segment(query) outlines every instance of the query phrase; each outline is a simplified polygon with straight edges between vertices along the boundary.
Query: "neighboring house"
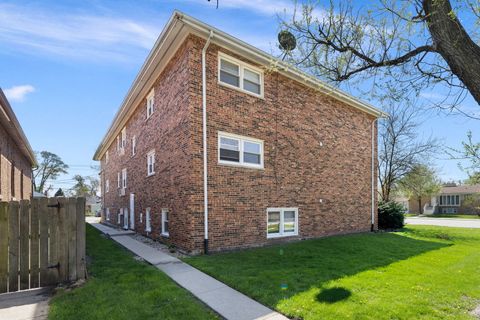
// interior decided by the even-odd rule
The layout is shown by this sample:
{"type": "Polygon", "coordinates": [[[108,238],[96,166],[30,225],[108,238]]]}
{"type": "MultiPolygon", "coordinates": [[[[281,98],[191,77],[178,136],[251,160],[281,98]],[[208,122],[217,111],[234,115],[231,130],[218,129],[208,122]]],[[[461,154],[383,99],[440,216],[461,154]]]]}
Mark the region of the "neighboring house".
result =
{"type": "MultiPolygon", "coordinates": [[[[480,195],[480,185],[444,185],[438,194],[432,197],[425,197],[421,200],[424,205],[424,214],[477,214],[476,210],[465,199],[470,196],[475,195],[480,195]]],[[[397,197],[394,201],[401,202],[406,208],[408,213],[414,213],[418,214],[420,211],[418,205],[418,200],[413,198],[406,202],[404,197],[397,197]]]]}
{"type": "Polygon", "coordinates": [[[0,201],[6,201],[28,199],[32,196],[32,168],[37,165],[34,153],[6,97],[0,88],[0,201]]]}
{"type": "Polygon", "coordinates": [[[476,194],[480,194],[480,185],[460,185],[458,186],[446,186],[442,188],[438,195],[432,197],[431,204],[434,208],[434,213],[449,214],[476,214],[475,208],[469,205],[465,199],[470,196],[476,194]]]}
{"type": "Polygon", "coordinates": [[[86,195],[86,211],[92,214],[97,215],[101,210],[102,206],[101,202],[101,198],[97,196],[88,195],[87,197],[86,195]]]}
{"type": "Polygon", "coordinates": [[[382,115],[381,111],[318,80],[233,37],[179,12],[175,12],[164,29],[138,75],[94,156],[94,160],[100,160],[103,207],[102,220],[132,229],[142,234],[171,243],[184,251],[196,253],[262,245],[284,240],[318,237],[334,234],[364,232],[377,228],[376,209],[376,148],[377,134],[376,119],[382,115]]]}

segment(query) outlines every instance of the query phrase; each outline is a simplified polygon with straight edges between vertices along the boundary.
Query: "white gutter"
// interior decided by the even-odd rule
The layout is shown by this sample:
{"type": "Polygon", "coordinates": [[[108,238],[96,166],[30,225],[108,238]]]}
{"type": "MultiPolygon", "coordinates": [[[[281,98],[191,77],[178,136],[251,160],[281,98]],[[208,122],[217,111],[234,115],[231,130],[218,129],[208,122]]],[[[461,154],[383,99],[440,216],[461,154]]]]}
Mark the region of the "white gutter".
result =
{"type": "Polygon", "coordinates": [[[374,231],[375,227],[375,123],[377,119],[372,120],[371,142],[372,151],[371,156],[371,231],[374,231]]]}
{"type": "Polygon", "coordinates": [[[203,172],[204,206],[204,253],[208,255],[208,195],[207,154],[207,101],[206,97],[207,93],[206,88],[206,52],[211,40],[213,36],[213,32],[211,29],[209,36],[202,50],[202,114],[203,136],[203,172]]]}

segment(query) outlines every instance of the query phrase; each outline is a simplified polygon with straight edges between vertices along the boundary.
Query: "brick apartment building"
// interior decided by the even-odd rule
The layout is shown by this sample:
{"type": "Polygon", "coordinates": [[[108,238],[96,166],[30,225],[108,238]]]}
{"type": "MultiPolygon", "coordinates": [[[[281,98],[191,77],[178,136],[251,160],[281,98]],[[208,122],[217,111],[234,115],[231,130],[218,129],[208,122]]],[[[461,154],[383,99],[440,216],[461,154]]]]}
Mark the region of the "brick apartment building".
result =
{"type": "Polygon", "coordinates": [[[376,120],[382,113],[377,109],[323,83],[318,80],[227,34],[182,13],[175,12],[164,29],[134,82],[94,156],[94,160],[100,160],[103,203],[102,219],[156,239],[168,242],[187,252],[197,253],[263,245],[273,242],[337,234],[368,231],[376,227],[376,120]]]}
{"type": "Polygon", "coordinates": [[[7,99],[2,90],[0,88],[0,201],[7,201],[29,199],[32,195],[32,167],[37,166],[35,156],[27,139],[7,99]]]}

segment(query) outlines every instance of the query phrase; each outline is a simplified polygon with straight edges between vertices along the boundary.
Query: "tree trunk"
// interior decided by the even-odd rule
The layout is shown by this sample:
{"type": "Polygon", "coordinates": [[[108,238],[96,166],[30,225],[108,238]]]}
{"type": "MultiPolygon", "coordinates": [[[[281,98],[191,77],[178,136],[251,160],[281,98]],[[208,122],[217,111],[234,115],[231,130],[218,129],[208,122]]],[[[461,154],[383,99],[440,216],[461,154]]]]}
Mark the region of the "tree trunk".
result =
{"type": "Polygon", "coordinates": [[[418,199],[419,211],[420,215],[423,215],[422,199],[422,198],[423,197],[418,197],[418,199]]]}
{"type": "Polygon", "coordinates": [[[450,68],[453,74],[457,76],[474,98],[480,105],[480,47],[474,43],[459,21],[452,8],[449,0],[423,0],[423,6],[426,16],[427,25],[432,38],[435,49],[444,59],[450,68]]]}

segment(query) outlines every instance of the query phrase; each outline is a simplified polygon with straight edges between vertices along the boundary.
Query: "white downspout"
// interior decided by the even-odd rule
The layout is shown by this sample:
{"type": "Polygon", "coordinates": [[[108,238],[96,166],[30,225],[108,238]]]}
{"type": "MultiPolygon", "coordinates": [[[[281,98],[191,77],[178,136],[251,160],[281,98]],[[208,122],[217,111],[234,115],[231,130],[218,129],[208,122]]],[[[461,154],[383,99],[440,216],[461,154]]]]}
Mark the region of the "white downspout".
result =
{"type": "Polygon", "coordinates": [[[371,142],[371,175],[371,231],[374,231],[375,227],[375,123],[377,119],[372,120],[371,142]]]}
{"type": "Polygon", "coordinates": [[[205,254],[208,254],[208,186],[207,163],[207,112],[206,105],[207,101],[206,96],[207,93],[206,88],[206,52],[211,40],[213,36],[213,31],[210,31],[209,36],[202,50],[202,114],[203,136],[203,172],[204,206],[204,250],[205,254]]]}

